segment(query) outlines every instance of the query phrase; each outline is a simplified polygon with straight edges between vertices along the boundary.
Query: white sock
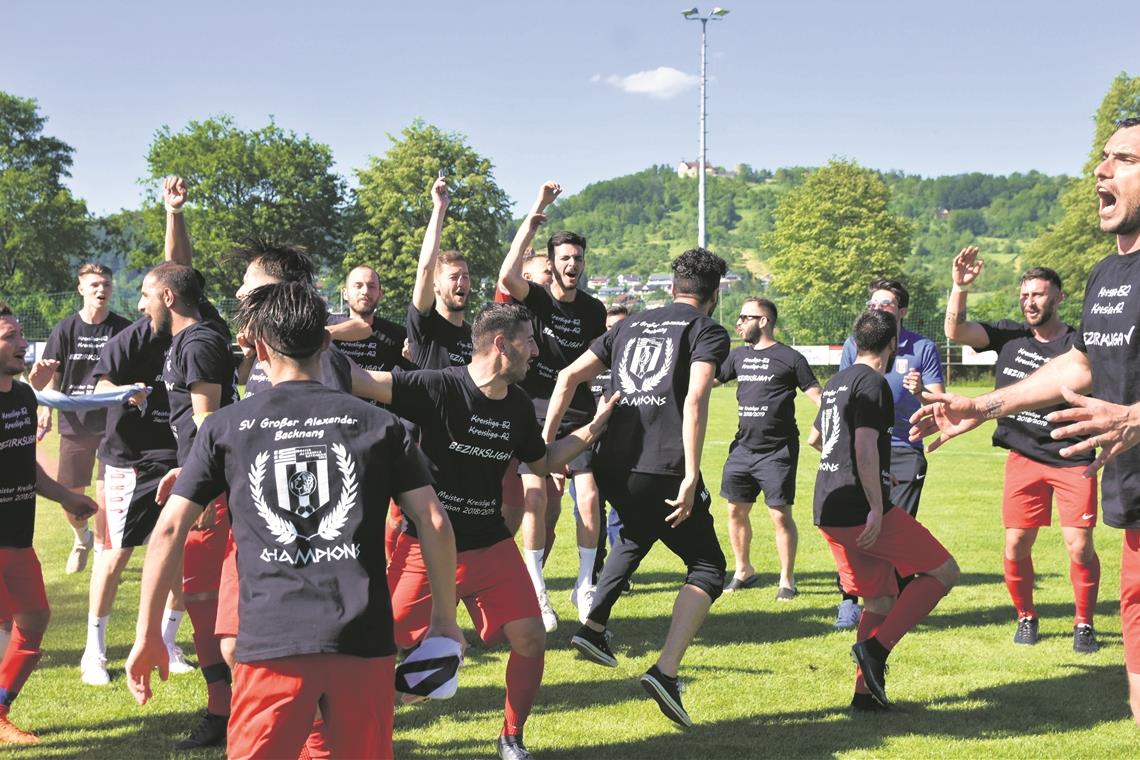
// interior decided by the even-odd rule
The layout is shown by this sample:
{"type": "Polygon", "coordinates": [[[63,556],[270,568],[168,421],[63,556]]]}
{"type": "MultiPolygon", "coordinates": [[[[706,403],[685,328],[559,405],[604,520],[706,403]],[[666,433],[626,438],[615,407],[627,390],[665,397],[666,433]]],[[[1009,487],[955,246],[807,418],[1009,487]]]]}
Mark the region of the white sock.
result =
{"type": "Polygon", "coordinates": [[[109,619],[109,615],[100,617],[89,616],[85,654],[97,654],[105,657],[106,653],[106,630],[109,619]]]}
{"type": "Polygon", "coordinates": [[[88,527],[86,524],[81,527],[72,526],[75,537],[76,543],[85,543],[90,532],[88,527]]]}
{"type": "Polygon", "coordinates": [[[546,592],[546,588],[542,570],[543,558],[545,551],[542,547],[538,549],[524,549],[523,552],[524,561],[537,594],[542,594],[546,592]]]}
{"type": "Polygon", "coordinates": [[[170,650],[176,645],[176,639],[181,620],[184,614],[184,610],[174,610],[166,608],[163,614],[162,637],[167,649],[170,650]]]}
{"type": "Polygon", "coordinates": [[[581,589],[592,585],[593,572],[597,551],[596,547],[590,548],[578,546],[579,562],[579,570],[576,588],[581,589]]]}

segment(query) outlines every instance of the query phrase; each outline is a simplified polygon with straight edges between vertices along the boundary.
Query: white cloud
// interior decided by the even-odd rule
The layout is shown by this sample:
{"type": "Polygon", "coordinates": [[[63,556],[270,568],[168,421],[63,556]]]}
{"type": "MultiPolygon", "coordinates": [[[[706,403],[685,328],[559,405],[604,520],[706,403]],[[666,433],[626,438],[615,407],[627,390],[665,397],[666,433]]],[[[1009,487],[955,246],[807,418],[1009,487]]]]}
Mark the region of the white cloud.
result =
{"type": "MultiPolygon", "coordinates": [[[[606,83],[632,94],[645,95],[656,98],[665,99],[674,97],[697,86],[700,78],[670,67],[659,67],[655,69],[638,72],[625,76],[610,75],[604,79],[606,83]]],[[[591,81],[598,81],[599,77],[595,76],[591,81]]]]}

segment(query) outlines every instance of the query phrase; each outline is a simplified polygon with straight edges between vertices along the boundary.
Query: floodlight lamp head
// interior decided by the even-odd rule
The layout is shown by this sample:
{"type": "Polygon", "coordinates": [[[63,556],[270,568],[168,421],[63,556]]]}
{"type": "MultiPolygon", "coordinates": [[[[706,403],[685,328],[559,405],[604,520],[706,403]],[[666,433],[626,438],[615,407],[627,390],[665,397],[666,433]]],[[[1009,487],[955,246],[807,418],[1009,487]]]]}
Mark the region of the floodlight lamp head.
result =
{"type": "Polygon", "coordinates": [[[683,17],[690,20],[694,19],[699,13],[698,9],[696,7],[692,7],[682,12],[683,17]]]}
{"type": "Polygon", "coordinates": [[[713,8],[710,14],[710,18],[715,19],[722,18],[730,12],[728,10],[718,6],[713,8]]]}

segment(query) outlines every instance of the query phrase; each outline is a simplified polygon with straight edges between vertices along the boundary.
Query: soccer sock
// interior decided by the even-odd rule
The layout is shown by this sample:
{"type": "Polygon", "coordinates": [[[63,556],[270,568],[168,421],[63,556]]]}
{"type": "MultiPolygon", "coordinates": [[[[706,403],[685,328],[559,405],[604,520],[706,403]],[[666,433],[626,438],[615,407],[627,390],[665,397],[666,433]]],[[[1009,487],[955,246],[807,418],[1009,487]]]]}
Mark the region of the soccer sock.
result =
{"type": "Polygon", "coordinates": [[[1019,618],[1026,616],[1035,616],[1033,597],[1034,570],[1032,556],[1017,560],[1004,558],[1004,575],[1007,588],[1017,612],[1019,618]]]}
{"type": "Polygon", "coordinates": [[[526,657],[512,650],[509,656],[506,671],[506,695],[503,726],[502,733],[508,735],[518,735],[522,733],[524,725],[536,699],[544,671],[544,654],[537,657],[526,657]]]}
{"type": "Polygon", "coordinates": [[[888,651],[894,648],[900,639],[927,616],[948,592],[947,588],[932,576],[920,575],[909,584],[881,625],[875,630],[872,640],[876,640],[888,651]]]}
{"type": "Polygon", "coordinates": [[[542,570],[544,549],[524,549],[523,552],[524,561],[537,594],[545,593],[546,588],[542,570]]]}
{"type": "Polygon", "coordinates": [[[0,663],[0,707],[3,711],[0,716],[6,716],[8,710],[42,657],[41,645],[44,632],[26,631],[14,625],[8,646],[0,663]]]}
{"type": "Polygon", "coordinates": [[[78,527],[72,525],[76,543],[85,544],[89,530],[88,526],[85,524],[78,527]]]}
{"type": "Polygon", "coordinates": [[[1099,556],[1094,554],[1091,562],[1087,564],[1070,563],[1070,577],[1074,591],[1075,607],[1075,618],[1074,625],[1080,625],[1085,624],[1092,625],[1098,593],[1100,578],[1100,563],[1099,556]]]}
{"type": "Polygon", "coordinates": [[[225,716],[230,715],[230,672],[222,657],[219,642],[214,632],[217,614],[217,598],[201,601],[187,602],[186,607],[193,626],[193,639],[200,669],[207,684],[208,699],[207,709],[212,715],[225,716]]]}
{"type": "Polygon", "coordinates": [[[578,546],[579,562],[579,572],[575,588],[580,589],[592,585],[592,580],[597,549],[593,547],[588,547],[578,546]]]}
{"type": "MultiPolygon", "coordinates": [[[[863,608],[857,629],[856,641],[863,641],[871,637],[873,631],[883,623],[886,617],[863,608]]],[[[855,694],[869,694],[869,690],[866,686],[863,678],[861,669],[856,665],[856,671],[855,694]]]]}
{"type": "Polygon", "coordinates": [[[106,653],[106,630],[109,619],[109,615],[100,617],[94,616],[89,616],[85,649],[85,654],[97,654],[105,657],[106,653]]]}
{"type": "Polygon", "coordinates": [[[184,614],[184,610],[174,610],[168,607],[164,610],[162,632],[162,638],[168,650],[171,650],[176,644],[177,635],[182,618],[184,614]]]}

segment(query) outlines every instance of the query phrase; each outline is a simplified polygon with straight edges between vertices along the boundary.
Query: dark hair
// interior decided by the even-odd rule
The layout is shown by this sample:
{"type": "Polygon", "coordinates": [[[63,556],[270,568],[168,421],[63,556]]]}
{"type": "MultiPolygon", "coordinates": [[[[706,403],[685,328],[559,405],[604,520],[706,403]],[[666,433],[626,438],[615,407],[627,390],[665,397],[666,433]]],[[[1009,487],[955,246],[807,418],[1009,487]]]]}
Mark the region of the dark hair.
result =
{"type": "Polygon", "coordinates": [[[95,263],[85,263],[78,269],[77,277],[80,278],[88,274],[94,274],[106,277],[113,277],[113,271],[108,267],[104,265],[95,263]]]}
{"type": "Polygon", "coordinates": [[[298,282],[280,282],[259,287],[251,291],[240,303],[235,320],[240,331],[244,332],[250,342],[259,339],[265,342],[275,353],[297,359],[309,358],[318,353],[323,345],[328,312],[324,299],[312,286],[298,282]]]}
{"type": "Polygon", "coordinates": [[[1118,130],[1121,129],[1140,126],[1140,116],[1132,116],[1119,119],[1115,122],[1115,126],[1118,130]]]}
{"type": "Polygon", "coordinates": [[[9,305],[5,302],[0,301],[0,317],[15,316],[9,305]]]}
{"type": "Polygon", "coordinates": [[[754,296],[746,298],[743,303],[754,303],[764,312],[771,324],[776,324],[778,313],[775,303],[768,299],[754,296]]]}
{"type": "Polygon", "coordinates": [[[548,258],[553,258],[555,249],[558,245],[569,244],[582,248],[583,254],[587,248],[587,242],[586,238],[576,233],[568,231],[560,231],[555,233],[548,239],[547,246],[547,254],[548,258]]]}
{"type": "Polygon", "coordinates": [[[467,260],[463,254],[455,250],[442,251],[438,256],[436,262],[436,269],[437,273],[444,265],[450,265],[467,264],[467,260]]]}
{"type": "Polygon", "coordinates": [[[500,304],[490,303],[477,316],[472,325],[472,340],[475,352],[485,350],[493,341],[495,336],[500,334],[509,340],[516,337],[521,326],[532,319],[532,314],[526,307],[518,303],[508,303],[500,304]]]}
{"type": "Polygon", "coordinates": [[[1062,279],[1056,271],[1047,267],[1033,267],[1022,274],[1020,281],[1022,284],[1031,279],[1038,279],[1045,280],[1056,286],[1059,291],[1063,291],[1062,279]]]}
{"type": "Polygon", "coordinates": [[[244,261],[247,265],[256,263],[267,276],[286,282],[298,282],[312,286],[315,281],[315,265],[304,247],[297,244],[252,240],[242,246],[233,250],[227,255],[227,259],[244,261]]]}
{"type": "Polygon", "coordinates": [[[884,311],[873,309],[869,309],[857,317],[852,331],[856,346],[860,353],[879,353],[889,345],[891,340],[897,337],[897,321],[893,315],[884,311]]]}
{"type": "Polygon", "coordinates": [[[719,289],[721,279],[727,271],[727,264],[723,259],[702,248],[695,248],[684,252],[671,263],[673,274],[673,290],[676,295],[685,295],[696,296],[702,304],[710,302],[719,289]]]}
{"type": "Polygon", "coordinates": [[[868,290],[870,295],[879,290],[886,290],[892,292],[895,296],[900,309],[907,308],[909,304],[909,293],[906,288],[900,281],[890,279],[881,278],[871,281],[868,290]]]}
{"type": "Polygon", "coordinates": [[[152,269],[149,274],[157,284],[172,291],[183,305],[197,307],[202,298],[202,276],[191,267],[171,262],[165,262],[152,269]]]}
{"type": "Polygon", "coordinates": [[[622,304],[612,304],[606,310],[606,316],[629,316],[630,312],[628,307],[622,304]]]}

